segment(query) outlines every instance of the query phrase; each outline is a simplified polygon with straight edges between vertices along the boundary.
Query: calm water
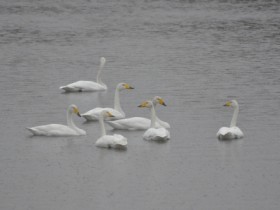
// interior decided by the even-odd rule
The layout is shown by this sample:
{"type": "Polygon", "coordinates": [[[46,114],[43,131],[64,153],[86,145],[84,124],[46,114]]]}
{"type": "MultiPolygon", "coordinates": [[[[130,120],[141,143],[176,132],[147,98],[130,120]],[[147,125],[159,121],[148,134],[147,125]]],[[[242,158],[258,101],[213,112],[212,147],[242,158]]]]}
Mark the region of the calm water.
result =
{"type": "Polygon", "coordinates": [[[0,209],[11,210],[36,210],[117,209],[205,210],[233,210],[280,209],[280,131],[279,109],[280,105],[280,4],[276,1],[158,1],[127,0],[113,1],[75,0],[64,1],[2,0],[0,4],[0,104],[1,132],[0,151],[0,209]],[[94,144],[100,134],[98,123],[84,123],[83,119],[75,118],[78,126],[86,130],[88,135],[84,137],[53,138],[31,137],[25,127],[51,123],[66,123],[66,107],[73,102],[84,112],[97,106],[112,106],[114,89],[118,82],[126,82],[134,86],[135,90],[121,92],[121,101],[127,116],[149,116],[149,111],[137,108],[139,103],[156,95],[163,96],[168,107],[158,107],[158,116],[171,124],[171,140],[164,144],[151,143],[142,140],[143,131],[130,132],[114,131],[128,137],[129,148],[124,152],[96,148],[94,144]],[[94,80],[101,55],[106,57],[107,61],[102,77],[109,88],[107,92],[95,93],[62,94],[58,87],[80,79],[94,80]],[[245,133],[245,139],[227,142],[218,141],[215,136],[219,127],[229,125],[233,110],[221,106],[229,99],[237,99],[240,104],[239,126],[245,133]]]}

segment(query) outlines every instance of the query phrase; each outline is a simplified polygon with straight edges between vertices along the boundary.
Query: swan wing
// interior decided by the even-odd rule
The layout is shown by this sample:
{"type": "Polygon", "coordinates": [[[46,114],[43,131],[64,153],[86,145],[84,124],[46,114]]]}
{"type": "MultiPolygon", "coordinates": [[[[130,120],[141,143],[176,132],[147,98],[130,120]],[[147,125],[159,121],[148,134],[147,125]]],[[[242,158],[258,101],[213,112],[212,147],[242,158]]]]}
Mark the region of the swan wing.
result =
{"type": "Polygon", "coordinates": [[[65,86],[61,86],[60,89],[62,89],[66,91],[66,92],[70,92],[87,91],[93,91],[106,90],[107,88],[107,87],[98,83],[91,81],[79,81],[72,83],[65,86]]]}
{"type": "Polygon", "coordinates": [[[223,140],[228,140],[242,138],[244,135],[242,131],[237,127],[223,127],[221,128],[220,128],[216,135],[217,135],[217,138],[223,140]]]}
{"type": "Polygon", "coordinates": [[[244,136],[244,135],[240,128],[235,126],[236,127],[231,127],[231,129],[230,127],[231,131],[235,137],[237,139],[245,137],[244,136]]]}
{"type": "Polygon", "coordinates": [[[107,121],[107,125],[108,124],[115,129],[130,130],[145,130],[149,128],[151,123],[151,120],[146,118],[140,117],[131,117],[133,118],[129,118],[112,121],[107,121]]]}
{"type": "Polygon", "coordinates": [[[114,144],[117,145],[123,146],[127,146],[127,138],[123,136],[118,134],[114,134],[113,136],[114,138],[114,144]]]}
{"type": "Polygon", "coordinates": [[[68,126],[59,124],[50,124],[48,125],[44,125],[28,128],[27,128],[33,135],[48,136],[64,136],[81,135],[73,129],[68,126]]]}
{"type": "Polygon", "coordinates": [[[117,148],[126,147],[127,145],[127,139],[121,135],[116,134],[114,135],[105,135],[101,137],[96,141],[96,145],[97,147],[110,148],[117,148]]]}

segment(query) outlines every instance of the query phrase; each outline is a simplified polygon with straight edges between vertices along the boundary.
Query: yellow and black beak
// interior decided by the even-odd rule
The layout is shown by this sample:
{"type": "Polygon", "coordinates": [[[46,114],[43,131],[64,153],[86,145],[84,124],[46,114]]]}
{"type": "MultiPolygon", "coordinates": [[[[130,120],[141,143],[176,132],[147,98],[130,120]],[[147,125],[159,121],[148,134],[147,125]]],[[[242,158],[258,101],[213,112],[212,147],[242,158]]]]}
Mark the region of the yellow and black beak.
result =
{"type": "Polygon", "coordinates": [[[167,106],[163,100],[164,99],[158,99],[159,104],[164,105],[162,106],[167,106]]]}
{"type": "Polygon", "coordinates": [[[230,102],[232,101],[227,101],[224,105],[224,106],[229,107],[230,107],[232,103],[230,102]]]}
{"type": "Polygon", "coordinates": [[[110,117],[116,117],[114,115],[109,112],[107,112],[107,116],[110,117]]]}
{"type": "Polygon", "coordinates": [[[80,118],[81,116],[78,109],[75,107],[73,109],[74,113],[78,115],[80,118]]]}
{"type": "Polygon", "coordinates": [[[143,108],[144,107],[148,107],[148,102],[146,101],[142,103],[137,107],[143,108]]]}
{"type": "Polygon", "coordinates": [[[125,89],[134,89],[134,87],[133,87],[126,83],[127,84],[124,84],[125,89]]]}

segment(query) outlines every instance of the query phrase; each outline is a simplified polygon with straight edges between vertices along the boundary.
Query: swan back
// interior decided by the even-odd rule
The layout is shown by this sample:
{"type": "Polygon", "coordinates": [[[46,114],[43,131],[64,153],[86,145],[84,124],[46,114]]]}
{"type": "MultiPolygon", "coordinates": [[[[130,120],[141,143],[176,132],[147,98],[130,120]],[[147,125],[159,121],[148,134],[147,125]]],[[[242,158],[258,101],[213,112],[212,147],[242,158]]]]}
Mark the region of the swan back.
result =
{"type": "Polygon", "coordinates": [[[124,136],[117,134],[113,134],[115,135],[105,135],[99,138],[95,143],[97,147],[110,148],[121,149],[125,149],[127,146],[127,138],[124,137],[124,136]]]}
{"type": "Polygon", "coordinates": [[[224,127],[220,128],[216,135],[218,139],[222,140],[226,140],[239,139],[244,137],[244,135],[240,128],[239,128],[235,126],[236,127],[224,127]]]}
{"type": "Polygon", "coordinates": [[[150,128],[144,133],[143,137],[144,139],[150,141],[150,140],[157,141],[166,141],[170,139],[170,134],[168,130],[164,128],[150,128]]]}
{"type": "Polygon", "coordinates": [[[63,125],[59,124],[50,124],[48,125],[44,125],[28,128],[27,128],[33,135],[40,136],[51,136],[55,137],[56,136],[73,136],[86,135],[86,132],[80,128],[79,131],[73,129],[68,126],[63,125]]]}

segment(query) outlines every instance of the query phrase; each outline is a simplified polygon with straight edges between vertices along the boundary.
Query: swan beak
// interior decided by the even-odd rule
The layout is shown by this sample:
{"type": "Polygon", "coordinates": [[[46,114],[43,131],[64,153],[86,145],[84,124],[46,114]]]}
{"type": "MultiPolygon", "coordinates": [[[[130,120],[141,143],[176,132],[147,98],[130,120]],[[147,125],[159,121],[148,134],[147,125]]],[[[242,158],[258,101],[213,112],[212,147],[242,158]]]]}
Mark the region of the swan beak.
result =
{"type": "Polygon", "coordinates": [[[141,103],[138,107],[143,108],[144,107],[148,107],[148,102],[144,101],[146,102],[141,103]]]}
{"type": "Polygon", "coordinates": [[[223,105],[229,107],[231,106],[231,102],[229,101],[228,101],[223,105]]]}
{"type": "Polygon", "coordinates": [[[107,112],[108,117],[116,117],[114,115],[109,112],[107,112]]]}
{"type": "Polygon", "coordinates": [[[124,85],[125,89],[135,89],[133,87],[128,84],[126,84],[124,85]]]}
{"type": "Polygon", "coordinates": [[[73,109],[74,113],[78,115],[80,118],[81,116],[78,109],[75,107],[73,109]]]}
{"type": "Polygon", "coordinates": [[[164,99],[158,99],[159,104],[164,105],[162,106],[167,106],[163,100],[164,99]]]}

